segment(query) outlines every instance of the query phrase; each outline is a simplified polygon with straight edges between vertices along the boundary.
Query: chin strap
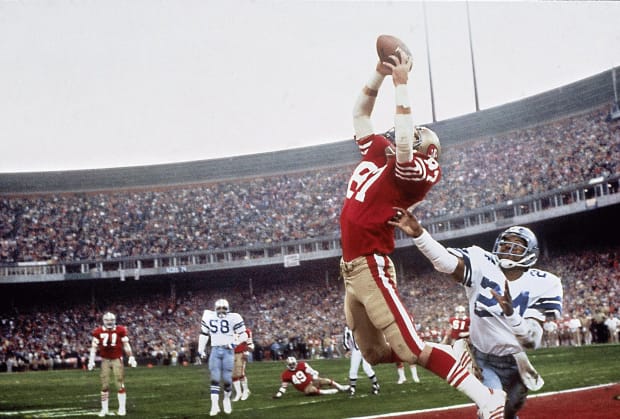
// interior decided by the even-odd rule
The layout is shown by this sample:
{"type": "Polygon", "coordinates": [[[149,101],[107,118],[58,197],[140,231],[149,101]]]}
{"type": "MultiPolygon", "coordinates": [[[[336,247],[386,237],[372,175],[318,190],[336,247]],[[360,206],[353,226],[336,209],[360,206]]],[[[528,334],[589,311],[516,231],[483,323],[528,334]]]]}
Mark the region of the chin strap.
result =
{"type": "Polygon", "coordinates": [[[537,256],[535,254],[531,254],[524,258],[519,261],[515,261],[508,259],[499,259],[499,264],[501,268],[506,269],[511,269],[519,267],[520,268],[527,268],[531,267],[535,262],[529,262],[537,256]]]}

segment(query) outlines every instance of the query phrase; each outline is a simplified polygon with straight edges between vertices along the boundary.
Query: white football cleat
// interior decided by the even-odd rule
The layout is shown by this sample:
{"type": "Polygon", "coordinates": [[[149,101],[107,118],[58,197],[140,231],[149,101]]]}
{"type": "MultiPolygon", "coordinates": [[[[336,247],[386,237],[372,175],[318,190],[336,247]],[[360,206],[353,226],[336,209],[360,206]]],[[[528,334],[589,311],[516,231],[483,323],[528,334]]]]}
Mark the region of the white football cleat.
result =
{"type": "Polygon", "coordinates": [[[249,390],[244,392],[243,392],[241,396],[241,400],[244,401],[248,399],[251,392],[249,390]]]}
{"type": "Polygon", "coordinates": [[[220,410],[218,405],[212,405],[210,412],[210,416],[215,416],[219,414],[220,410]]]}
{"type": "Polygon", "coordinates": [[[504,419],[504,408],[506,400],[506,393],[502,390],[489,388],[490,396],[485,404],[479,408],[478,413],[478,417],[481,419],[504,419]]]}
{"type": "Polygon", "coordinates": [[[124,410],[120,410],[120,408],[117,412],[117,415],[120,416],[126,416],[126,411],[124,410]]]}
{"type": "Polygon", "coordinates": [[[242,395],[240,393],[236,393],[234,397],[232,399],[233,402],[237,402],[237,401],[241,400],[242,395]]]}
{"type": "Polygon", "coordinates": [[[223,402],[222,400],[223,410],[225,414],[230,414],[232,411],[231,399],[228,397],[224,397],[223,402]]]}
{"type": "Polygon", "coordinates": [[[399,381],[398,379],[397,384],[402,384],[406,382],[406,378],[399,378],[399,381]]]}
{"type": "Polygon", "coordinates": [[[108,411],[106,410],[101,410],[98,414],[99,417],[105,417],[108,413],[108,411]]]}

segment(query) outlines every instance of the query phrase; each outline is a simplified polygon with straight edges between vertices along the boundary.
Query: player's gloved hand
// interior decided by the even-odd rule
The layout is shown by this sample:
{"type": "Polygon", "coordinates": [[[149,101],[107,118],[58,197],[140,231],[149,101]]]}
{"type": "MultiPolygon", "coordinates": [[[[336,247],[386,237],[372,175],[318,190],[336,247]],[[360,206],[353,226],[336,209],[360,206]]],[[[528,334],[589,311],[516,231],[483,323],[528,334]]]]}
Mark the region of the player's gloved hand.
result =
{"type": "Polygon", "coordinates": [[[137,365],[137,363],[134,356],[130,356],[128,360],[128,364],[133,368],[135,368],[137,365]]]}
{"type": "Polygon", "coordinates": [[[95,362],[93,361],[89,361],[88,364],[88,370],[91,371],[93,370],[95,366],[95,362]]]}

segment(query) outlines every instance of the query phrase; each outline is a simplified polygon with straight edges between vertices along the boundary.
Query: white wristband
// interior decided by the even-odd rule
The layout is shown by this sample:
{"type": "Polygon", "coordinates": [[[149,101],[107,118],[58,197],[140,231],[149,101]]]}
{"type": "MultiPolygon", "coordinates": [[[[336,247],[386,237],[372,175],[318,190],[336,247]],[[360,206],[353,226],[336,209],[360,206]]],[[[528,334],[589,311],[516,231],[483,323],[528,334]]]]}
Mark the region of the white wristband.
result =
{"type": "Polygon", "coordinates": [[[400,84],[395,86],[395,100],[396,106],[398,106],[406,108],[410,108],[409,95],[408,97],[407,85],[405,84],[400,84]]]}
{"type": "Polygon", "coordinates": [[[385,77],[385,76],[380,73],[376,70],[371,76],[366,85],[369,88],[373,90],[379,90],[380,87],[385,77]]]}
{"type": "Polygon", "coordinates": [[[445,247],[432,238],[428,232],[424,229],[423,233],[419,237],[413,238],[413,242],[424,255],[430,260],[437,271],[445,273],[452,274],[456,269],[458,265],[458,258],[447,251],[445,247]]]}
{"type": "Polygon", "coordinates": [[[505,316],[506,321],[508,325],[512,328],[513,333],[518,336],[523,336],[528,334],[528,329],[525,323],[523,318],[515,311],[511,316],[505,316]]]}

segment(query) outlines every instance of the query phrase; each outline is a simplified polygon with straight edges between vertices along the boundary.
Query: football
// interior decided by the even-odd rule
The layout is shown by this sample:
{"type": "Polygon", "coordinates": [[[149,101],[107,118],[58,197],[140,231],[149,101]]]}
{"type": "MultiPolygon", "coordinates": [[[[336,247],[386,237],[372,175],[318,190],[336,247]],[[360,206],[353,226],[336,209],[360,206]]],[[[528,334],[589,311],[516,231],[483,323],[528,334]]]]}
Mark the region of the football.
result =
{"type": "Polygon", "coordinates": [[[404,42],[395,36],[383,34],[378,37],[376,43],[376,47],[378,56],[381,62],[389,61],[394,62],[388,57],[391,55],[396,55],[397,47],[404,51],[407,55],[411,56],[411,52],[404,42]]]}

